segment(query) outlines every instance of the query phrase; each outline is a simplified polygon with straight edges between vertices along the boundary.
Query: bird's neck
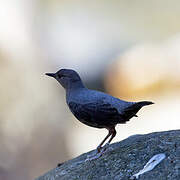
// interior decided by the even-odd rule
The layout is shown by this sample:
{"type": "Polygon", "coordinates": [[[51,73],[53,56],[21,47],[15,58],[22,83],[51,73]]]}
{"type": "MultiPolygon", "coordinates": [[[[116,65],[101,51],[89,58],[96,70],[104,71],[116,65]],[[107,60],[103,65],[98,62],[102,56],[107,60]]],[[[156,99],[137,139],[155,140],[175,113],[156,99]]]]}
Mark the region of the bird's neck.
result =
{"type": "Polygon", "coordinates": [[[73,91],[78,89],[85,88],[85,87],[82,81],[80,80],[78,81],[77,81],[69,83],[68,88],[67,87],[66,91],[72,91],[73,89],[73,91]]]}
{"type": "Polygon", "coordinates": [[[72,99],[72,97],[76,96],[76,93],[79,92],[85,88],[84,83],[83,85],[82,81],[77,81],[79,82],[71,83],[71,87],[70,85],[66,90],[66,100],[68,103],[69,99],[72,99]]]}

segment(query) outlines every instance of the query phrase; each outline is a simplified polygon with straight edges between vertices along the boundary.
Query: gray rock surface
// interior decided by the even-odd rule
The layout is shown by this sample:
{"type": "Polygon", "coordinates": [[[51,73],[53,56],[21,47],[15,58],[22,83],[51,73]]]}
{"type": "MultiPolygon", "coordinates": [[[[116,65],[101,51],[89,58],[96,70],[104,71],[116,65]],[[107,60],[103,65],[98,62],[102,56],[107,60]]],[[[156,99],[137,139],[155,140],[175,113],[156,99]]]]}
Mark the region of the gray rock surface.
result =
{"type": "Polygon", "coordinates": [[[97,180],[127,180],[131,178],[134,174],[138,173],[153,156],[160,153],[163,153],[167,156],[152,170],[140,175],[138,179],[143,180],[180,180],[180,130],[172,130],[174,131],[161,132],[157,132],[149,134],[143,135],[135,135],[128,138],[122,141],[117,143],[111,144],[108,151],[101,157],[97,159],[90,161],[85,161],[88,155],[91,155],[94,151],[83,154],[78,157],[63,163],[63,164],[48,172],[44,175],[35,180],[97,180]]]}

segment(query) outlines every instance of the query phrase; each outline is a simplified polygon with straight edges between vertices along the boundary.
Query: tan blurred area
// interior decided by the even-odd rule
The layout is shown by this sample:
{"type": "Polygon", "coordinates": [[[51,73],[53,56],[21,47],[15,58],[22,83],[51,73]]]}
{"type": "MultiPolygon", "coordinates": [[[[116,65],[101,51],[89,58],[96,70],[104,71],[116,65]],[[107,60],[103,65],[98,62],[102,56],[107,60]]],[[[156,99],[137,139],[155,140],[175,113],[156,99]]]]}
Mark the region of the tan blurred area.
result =
{"type": "Polygon", "coordinates": [[[0,101],[0,179],[7,180],[31,180],[54,167],[59,163],[95,148],[107,133],[107,131],[88,127],[78,122],[70,112],[65,102],[65,93],[62,87],[54,80],[43,75],[47,72],[54,72],[62,68],[71,68],[77,70],[80,74],[87,87],[99,89],[122,99],[132,101],[149,100],[156,103],[151,106],[143,108],[138,114],[139,118],[134,118],[125,125],[118,125],[115,141],[119,141],[131,135],[156,131],[161,131],[180,128],[179,114],[180,100],[180,20],[180,2],[176,0],[172,2],[163,0],[155,1],[111,1],[69,0],[65,1],[15,0],[8,0],[4,1],[0,0],[0,101]]]}
{"type": "Polygon", "coordinates": [[[179,35],[166,41],[162,43],[140,44],[134,46],[120,55],[110,67],[109,67],[105,77],[105,81],[106,89],[111,93],[116,96],[120,96],[124,98],[130,98],[136,100],[138,98],[142,98],[155,96],[159,97],[164,95],[178,93],[180,89],[180,54],[179,50],[180,44],[180,33],[179,35]]]}
{"type": "MultiPolygon", "coordinates": [[[[109,67],[105,76],[105,85],[108,92],[113,95],[120,98],[130,100],[136,101],[145,100],[152,100],[155,104],[151,107],[147,107],[150,109],[144,109],[139,112],[140,118],[135,119],[134,117],[128,125],[128,132],[122,134],[130,135],[136,133],[147,133],[155,131],[160,131],[180,128],[179,114],[180,100],[180,54],[180,39],[178,35],[162,43],[157,43],[141,44],[134,46],[119,56],[109,67]],[[133,128],[138,126],[138,129],[133,128]]],[[[122,132],[124,130],[122,126],[122,132]]]]}

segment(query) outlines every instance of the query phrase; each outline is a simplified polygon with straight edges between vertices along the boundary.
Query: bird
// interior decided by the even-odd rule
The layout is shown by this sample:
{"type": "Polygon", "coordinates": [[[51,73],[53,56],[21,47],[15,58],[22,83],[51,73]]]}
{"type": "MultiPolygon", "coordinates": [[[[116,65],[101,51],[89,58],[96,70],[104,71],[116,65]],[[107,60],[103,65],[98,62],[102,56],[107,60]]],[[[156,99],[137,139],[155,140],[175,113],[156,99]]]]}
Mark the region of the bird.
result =
{"type": "Polygon", "coordinates": [[[117,124],[124,124],[128,121],[133,117],[137,117],[136,113],[144,106],[154,104],[153,102],[149,101],[129,102],[112,96],[106,93],[86,88],[81,79],[79,75],[75,70],[71,69],[61,69],[54,73],[46,73],[46,75],[55,78],[61,85],[65,89],[66,93],[66,102],[69,108],[72,113],[80,122],[92,127],[97,128],[104,128],[108,130],[108,134],[97,147],[97,153],[101,153],[103,145],[107,140],[109,138],[108,142],[104,145],[108,146],[116,135],[116,130],[115,128],[117,124]]]}

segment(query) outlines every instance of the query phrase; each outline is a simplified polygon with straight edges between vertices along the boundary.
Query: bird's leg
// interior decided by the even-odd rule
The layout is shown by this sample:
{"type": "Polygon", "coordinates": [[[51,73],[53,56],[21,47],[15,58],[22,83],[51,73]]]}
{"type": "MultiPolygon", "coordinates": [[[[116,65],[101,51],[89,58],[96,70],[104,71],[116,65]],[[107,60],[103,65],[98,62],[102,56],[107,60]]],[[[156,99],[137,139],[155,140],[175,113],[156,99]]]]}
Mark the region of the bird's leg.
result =
{"type": "Polygon", "coordinates": [[[112,140],[116,135],[116,133],[115,126],[109,128],[107,128],[109,132],[107,136],[105,138],[97,148],[99,154],[101,152],[102,146],[106,140],[107,140],[109,136],[111,136],[109,140],[105,145],[106,146],[104,146],[102,151],[104,152],[107,148],[108,145],[109,147],[109,145],[112,140]]]}
{"type": "Polygon", "coordinates": [[[115,127],[110,127],[112,128],[108,128],[109,132],[108,134],[102,142],[101,141],[100,147],[101,147],[100,150],[96,156],[95,157],[95,158],[99,158],[100,157],[106,152],[107,148],[112,140],[116,135],[116,132],[115,127]],[[102,146],[109,136],[111,136],[108,142],[102,147],[101,146],[102,146]]]}
{"type": "Polygon", "coordinates": [[[109,130],[109,131],[111,135],[111,136],[109,140],[105,145],[104,148],[104,152],[106,149],[108,145],[109,147],[109,145],[112,140],[116,135],[116,132],[115,127],[111,127],[109,130]]]}
{"type": "Polygon", "coordinates": [[[108,128],[108,132],[109,131],[107,135],[103,140],[98,146],[97,148],[97,152],[95,152],[95,153],[92,157],[88,156],[86,160],[87,161],[97,159],[101,156],[102,156],[102,155],[104,151],[101,152],[102,146],[104,143],[108,138],[109,137],[110,137],[112,133],[108,128]]]}
{"type": "Polygon", "coordinates": [[[116,136],[116,132],[115,127],[113,127],[110,129],[111,135],[111,137],[108,142],[110,145],[110,143],[115,136],[116,136]]]}
{"type": "Polygon", "coordinates": [[[111,137],[112,132],[109,130],[108,134],[98,146],[97,149],[98,154],[101,150],[102,146],[106,140],[107,140],[110,135],[111,137]]]}
{"type": "Polygon", "coordinates": [[[87,157],[86,161],[97,159],[103,155],[107,148],[107,145],[108,147],[110,143],[114,137],[115,137],[116,133],[115,127],[110,127],[112,128],[107,128],[109,132],[108,134],[99,145],[97,148],[97,152],[94,156],[90,157],[87,157]],[[110,137],[111,135],[111,137],[108,142],[107,142],[103,148],[102,150],[102,146],[104,143],[108,138],[109,137],[110,137]]]}

